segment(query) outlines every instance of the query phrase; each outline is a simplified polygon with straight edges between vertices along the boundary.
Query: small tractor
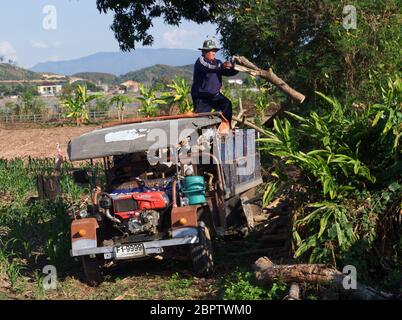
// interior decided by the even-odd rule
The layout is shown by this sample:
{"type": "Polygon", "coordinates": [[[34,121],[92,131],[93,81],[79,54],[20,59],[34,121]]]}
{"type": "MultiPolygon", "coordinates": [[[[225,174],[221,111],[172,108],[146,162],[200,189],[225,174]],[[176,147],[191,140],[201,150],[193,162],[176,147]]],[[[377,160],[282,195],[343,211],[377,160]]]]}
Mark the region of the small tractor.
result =
{"type": "Polygon", "coordinates": [[[101,128],[72,139],[68,146],[68,155],[71,161],[87,161],[88,169],[75,169],[72,176],[77,183],[90,185],[91,199],[84,210],[74,213],[71,225],[71,255],[81,259],[87,282],[91,285],[98,285],[102,280],[103,265],[130,259],[181,257],[191,261],[195,274],[203,276],[211,275],[214,271],[212,240],[236,233],[245,236],[253,227],[253,215],[260,209],[251,201],[256,195],[256,189],[262,182],[259,153],[255,143],[259,133],[252,129],[231,129],[220,113],[202,113],[129,120],[122,123],[106,124],[101,128]]]}

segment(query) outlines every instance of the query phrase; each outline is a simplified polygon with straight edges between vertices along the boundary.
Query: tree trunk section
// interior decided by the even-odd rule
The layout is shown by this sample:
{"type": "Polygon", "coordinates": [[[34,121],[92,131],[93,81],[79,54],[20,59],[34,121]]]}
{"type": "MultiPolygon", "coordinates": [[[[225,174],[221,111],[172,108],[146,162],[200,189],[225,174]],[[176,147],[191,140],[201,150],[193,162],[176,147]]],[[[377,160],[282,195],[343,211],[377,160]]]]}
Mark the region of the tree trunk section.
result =
{"type": "Polygon", "coordinates": [[[375,300],[394,299],[393,295],[386,293],[377,291],[372,288],[356,282],[356,286],[355,289],[346,289],[344,286],[344,282],[348,280],[344,274],[337,270],[322,264],[307,264],[285,265],[275,265],[268,257],[260,257],[255,263],[254,267],[257,281],[262,285],[269,285],[276,280],[280,280],[286,283],[305,283],[325,285],[328,284],[338,290],[354,299],[367,300],[375,300]]]}
{"type": "Polygon", "coordinates": [[[300,288],[299,284],[295,283],[292,283],[290,287],[288,297],[287,295],[287,300],[300,300],[300,288]]]}
{"type": "Polygon", "coordinates": [[[234,64],[234,68],[238,71],[242,72],[246,72],[254,76],[258,76],[267,80],[277,87],[280,90],[297,102],[301,104],[305,100],[305,96],[292,88],[284,81],[273,72],[271,68],[267,70],[262,70],[252,63],[246,58],[242,56],[234,56],[233,59],[234,64]]]}

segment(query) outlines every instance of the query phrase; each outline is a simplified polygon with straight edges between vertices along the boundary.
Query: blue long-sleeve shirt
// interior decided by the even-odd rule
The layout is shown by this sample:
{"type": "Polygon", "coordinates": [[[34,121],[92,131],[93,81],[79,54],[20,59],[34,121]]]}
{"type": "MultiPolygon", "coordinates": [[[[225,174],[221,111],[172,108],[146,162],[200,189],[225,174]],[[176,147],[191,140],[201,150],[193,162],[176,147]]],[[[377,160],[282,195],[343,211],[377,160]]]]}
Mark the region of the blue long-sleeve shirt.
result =
{"type": "Polygon", "coordinates": [[[215,96],[220,90],[222,86],[222,76],[232,76],[237,75],[238,71],[231,69],[227,69],[223,68],[223,62],[217,59],[211,61],[201,56],[195,63],[194,67],[193,82],[191,93],[194,98],[209,98],[215,96]]]}

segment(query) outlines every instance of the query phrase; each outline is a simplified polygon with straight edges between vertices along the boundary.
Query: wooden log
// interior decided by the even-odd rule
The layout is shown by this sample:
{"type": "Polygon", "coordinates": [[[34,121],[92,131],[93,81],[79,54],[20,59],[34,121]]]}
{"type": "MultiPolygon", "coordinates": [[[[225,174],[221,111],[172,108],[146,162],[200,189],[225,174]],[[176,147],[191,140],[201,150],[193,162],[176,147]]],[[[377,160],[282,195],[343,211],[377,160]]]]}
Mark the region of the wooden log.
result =
{"type": "Polygon", "coordinates": [[[300,300],[300,288],[299,284],[295,283],[291,283],[288,295],[286,299],[289,300],[300,300]]]}
{"type": "Polygon", "coordinates": [[[284,81],[273,72],[271,67],[267,70],[260,69],[246,58],[242,56],[233,56],[234,69],[239,71],[248,73],[254,76],[258,76],[267,80],[274,85],[280,90],[292,98],[292,99],[301,104],[305,100],[305,96],[292,88],[284,81]]]}
{"type": "Polygon", "coordinates": [[[395,298],[392,294],[381,292],[357,282],[356,283],[356,289],[347,289],[344,287],[345,275],[339,271],[324,264],[306,264],[284,265],[275,265],[268,257],[261,257],[255,262],[254,267],[257,282],[263,285],[269,285],[276,280],[280,280],[286,283],[309,283],[317,285],[323,285],[328,284],[351,298],[363,300],[382,300],[395,298]]]}
{"type": "Polygon", "coordinates": [[[57,196],[61,194],[61,187],[60,176],[51,176],[37,175],[36,180],[38,195],[40,199],[44,199],[55,200],[57,196]]]}
{"type": "Polygon", "coordinates": [[[262,214],[260,215],[254,216],[254,221],[258,223],[259,222],[263,222],[267,221],[268,217],[268,215],[262,214]]]}
{"type": "MultiPolygon", "coordinates": [[[[239,119],[243,119],[242,120],[240,124],[240,128],[242,128],[244,126],[245,116],[245,111],[246,111],[243,107],[241,98],[239,98],[238,111],[237,116],[235,116],[239,119]]],[[[233,129],[238,121],[234,120],[233,120],[231,125],[233,129]]]]}
{"type": "Polygon", "coordinates": [[[249,121],[244,119],[244,117],[241,119],[236,116],[232,116],[232,120],[242,123],[246,126],[250,127],[263,134],[264,135],[268,134],[266,132],[266,131],[259,127],[253,123],[249,121]]]}

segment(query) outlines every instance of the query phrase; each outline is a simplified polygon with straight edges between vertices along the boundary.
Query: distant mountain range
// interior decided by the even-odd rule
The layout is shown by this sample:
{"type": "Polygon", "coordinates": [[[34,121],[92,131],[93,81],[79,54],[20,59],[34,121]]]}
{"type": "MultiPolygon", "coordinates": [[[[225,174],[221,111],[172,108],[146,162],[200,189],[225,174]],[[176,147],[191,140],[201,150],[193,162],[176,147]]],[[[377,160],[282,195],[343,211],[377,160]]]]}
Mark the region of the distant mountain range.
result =
{"type": "Polygon", "coordinates": [[[93,72],[80,72],[82,73],[77,73],[72,75],[71,77],[80,78],[88,80],[96,84],[100,83],[112,85],[110,84],[117,84],[118,82],[118,77],[112,74],[107,73],[93,72]]]}
{"type": "MultiPolygon", "coordinates": [[[[157,64],[155,65],[128,72],[119,76],[110,73],[100,72],[81,72],[70,75],[70,77],[80,78],[88,80],[94,84],[101,84],[116,85],[129,80],[133,80],[145,84],[165,84],[170,82],[177,77],[186,79],[190,83],[192,82],[193,72],[193,64],[191,64],[180,66],[173,66],[161,64],[157,64]]],[[[4,64],[0,64],[0,81],[15,81],[38,80],[44,80],[52,74],[51,72],[45,73],[34,72],[12,65],[2,63],[4,64]]],[[[234,77],[244,80],[249,76],[243,73],[240,73],[234,77]]]]}
{"type": "MultiPolygon", "coordinates": [[[[106,53],[98,53],[78,59],[65,61],[40,63],[29,70],[5,63],[0,64],[0,80],[28,80],[45,79],[48,74],[54,74],[80,78],[88,80],[95,84],[102,83],[111,85],[115,85],[128,80],[133,80],[142,83],[150,84],[161,83],[167,83],[176,77],[184,78],[190,82],[192,81],[194,63],[201,53],[197,50],[179,49],[145,49],[141,48],[129,53],[114,52],[106,53]]],[[[245,78],[245,75],[240,74],[235,77],[245,78]]],[[[223,59],[218,54],[218,58],[223,59]]]]}
{"type": "Polygon", "coordinates": [[[34,80],[41,79],[42,76],[39,74],[19,67],[9,64],[4,63],[0,63],[0,80],[34,80]]]}
{"type": "Polygon", "coordinates": [[[132,71],[126,74],[119,77],[119,81],[122,82],[129,80],[133,80],[142,83],[153,83],[156,81],[165,82],[169,82],[176,77],[184,78],[189,81],[192,79],[193,73],[193,65],[178,66],[174,67],[173,66],[157,64],[153,66],[141,69],[136,71],[132,71]]]}
{"type": "Polygon", "coordinates": [[[140,69],[141,70],[132,71],[120,76],[116,76],[112,74],[107,73],[91,72],[83,72],[71,75],[75,77],[84,79],[89,80],[96,84],[100,82],[103,83],[113,85],[118,84],[124,82],[128,80],[133,80],[138,82],[143,83],[151,84],[157,82],[169,82],[176,77],[184,78],[189,81],[193,80],[192,79],[193,71],[193,65],[177,66],[176,67],[167,65],[159,64],[152,66],[140,69]]]}
{"type": "Polygon", "coordinates": [[[131,52],[101,52],[77,59],[64,61],[48,62],[40,63],[31,68],[32,71],[39,72],[48,72],[60,74],[71,75],[78,73],[96,72],[113,74],[119,76],[127,73],[133,71],[156,65],[180,66],[193,64],[200,55],[200,51],[187,49],[161,49],[139,48],[131,52]]]}

